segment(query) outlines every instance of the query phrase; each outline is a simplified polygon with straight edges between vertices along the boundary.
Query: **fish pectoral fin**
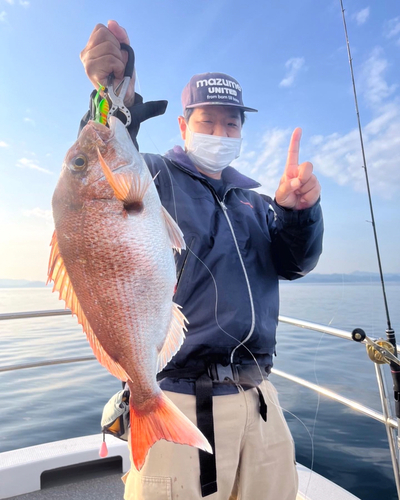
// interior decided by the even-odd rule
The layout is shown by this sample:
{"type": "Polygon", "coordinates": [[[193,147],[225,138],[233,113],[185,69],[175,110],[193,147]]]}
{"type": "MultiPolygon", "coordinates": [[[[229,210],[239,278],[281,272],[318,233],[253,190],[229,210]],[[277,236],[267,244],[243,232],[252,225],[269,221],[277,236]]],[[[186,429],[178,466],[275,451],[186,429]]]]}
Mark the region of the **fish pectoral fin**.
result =
{"type": "Polygon", "coordinates": [[[185,332],[187,329],[185,325],[188,321],[180,310],[180,306],[172,302],[172,317],[168,333],[163,346],[158,355],[157,366],[157,373],[161,371],[176,353],[181,346],[185,338],[185,332]]]}
{"type": "Polygon", "coordinates": [[[124,369],[120,366],[118,362],[114,361],[104,349],[95,335],[83,311],[68,274],[62,257],[60,253],[56,232],[54,231],[51,243],[51,250],[49,262],[47,285],[50,281],[54,281],[53,292],[59,291],[59,299],[65,300],[65,307],[70,309],[73,315],[77,315],[78,323],[82,325],[83,330],[96,357],[101,364],[110,371],[110,373],[121,380],[126,381],[128,377],[124,369]]]}
{"type": "Polygon", "coordinates": [[[117,173],[113,173],[106,163],[99,150],[98,151],[98,155],[100,163],[106,178],[113,190],[116,197],[126,205],[130,205],[140,203],[142,202],[146,192],[152,182],[151,178],[144,180],[138,175],[134,175],[133,172],[117,173]]]}
{"type": "Polygon", "coordinates": [[[175,221],[164,207],[162,207],[162,211],[168,233],[171,243],[172,248],[176,249],[180,254],[181,250],[186,250],[186,245],[184,239],[183,234],[177,223],[175,221]]]}

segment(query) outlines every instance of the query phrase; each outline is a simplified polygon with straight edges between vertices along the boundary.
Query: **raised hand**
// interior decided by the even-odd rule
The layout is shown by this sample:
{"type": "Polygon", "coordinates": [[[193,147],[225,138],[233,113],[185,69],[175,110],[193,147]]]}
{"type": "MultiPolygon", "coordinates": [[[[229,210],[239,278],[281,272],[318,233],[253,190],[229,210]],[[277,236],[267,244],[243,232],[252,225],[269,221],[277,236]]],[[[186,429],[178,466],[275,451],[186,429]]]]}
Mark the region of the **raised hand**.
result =
{"type": "MultiPolygon", "coordinates": [[[[108,22],[107,27],[102,24],[96,25],[90,36],[87,45],[82,51],[80,57],[88,77],[97,90],[99,83],[106,85],[108,75],[113,71],[115,76],[115,87],[123,79],[125,68],[127,62],[128,56],[127,52],[120,49],[120,43],[124,43],[129,44],[129,38],[124,28],[120,26],[117,22],[112,20],[108,22]]],[[[134,74],[129,86],[125,99],[125,104],[129,106],[133,104],[134,98],[135,74],[134,74]]]]}
{"type": "Polygon", "coordinates": [[[305,162],[299,165],[298,163],[300,142],[302,131],[300,128],[296,128],[293,133],[290,142],[285,170],[275,195],[276,202],[283,207],[295,210],[301,210],[310,207],[316,203],[320,195],[321,188],[317,179],[313,172],[313,165],[309,162],[305,162]]]}

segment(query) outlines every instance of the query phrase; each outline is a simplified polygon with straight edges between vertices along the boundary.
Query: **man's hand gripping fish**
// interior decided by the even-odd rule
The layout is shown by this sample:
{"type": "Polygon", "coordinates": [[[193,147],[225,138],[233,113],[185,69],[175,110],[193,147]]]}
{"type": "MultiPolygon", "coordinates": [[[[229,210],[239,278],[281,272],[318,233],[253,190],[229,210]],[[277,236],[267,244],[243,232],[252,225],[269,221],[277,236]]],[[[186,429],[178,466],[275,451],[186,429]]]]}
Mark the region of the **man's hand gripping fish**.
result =
{"type": "Polygon", "coordinates": [[[116,117],[110,117],[110,129],[99,123],[89,122],[66,156],[52,202],[55,225],[49,267],[48,279],[54,281],[53,291],[59,291],[60,297],[77,317],[99,362],[120,380],[127,381],[130,391],[130,410],[132,460],[139,471],[142,467],[149,449],[159,439],[187,444],[212,453],[211,447],[201,432],[161,391],[155,377],[183,344],[186,318],[172,300],[176,278],[172,248],[179,250],[185,248],[183,236],[178,226],[161,204],[155,186],[145,162],[133,145],[124,125],[116,117]]]}

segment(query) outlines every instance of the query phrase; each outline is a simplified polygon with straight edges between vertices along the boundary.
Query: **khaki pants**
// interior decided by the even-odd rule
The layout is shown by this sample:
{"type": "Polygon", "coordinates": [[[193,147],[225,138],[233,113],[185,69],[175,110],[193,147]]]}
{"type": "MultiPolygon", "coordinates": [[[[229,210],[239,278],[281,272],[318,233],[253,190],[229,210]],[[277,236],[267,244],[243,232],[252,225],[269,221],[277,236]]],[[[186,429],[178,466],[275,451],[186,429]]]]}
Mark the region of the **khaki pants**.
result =
{"type": "MultiPolygon", "coordinates": [[[[262,419],[259,412],[259,400],[257,391],[252,389],[231,395],[217,396],[213,397],[213,407],[216,453],[218,491],[205,499],[210,500],[295,500],[297,492],[298,484],[293,440],[279,404],[276,390],[269,381],[264,381],[260,386],[267,404],[267,423],[262,419]]],[[[197,449],[186,445],[180,445],[163,440],[157,442],[149,451],[144,466],[139,473],[133,465],[130,472],[124,476],[125,488],[125,500],[201,500],[199,461],[197,449]]],[[[195,396],[166,392],[167,396],[196,424],[195,396]]]]}

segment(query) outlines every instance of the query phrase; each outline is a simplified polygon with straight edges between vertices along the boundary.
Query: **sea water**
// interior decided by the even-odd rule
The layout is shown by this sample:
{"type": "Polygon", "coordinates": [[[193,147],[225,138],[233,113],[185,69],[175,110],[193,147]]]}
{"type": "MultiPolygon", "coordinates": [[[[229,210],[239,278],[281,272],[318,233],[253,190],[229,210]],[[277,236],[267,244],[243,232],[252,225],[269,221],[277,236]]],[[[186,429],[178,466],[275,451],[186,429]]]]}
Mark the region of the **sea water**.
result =
{"type": "MultiPolygon", "coordinates": [[[[355,413],[351,410],[272,374],[271,379],[279,391],[281,404],[295,440],[297,460],[352,492],[363,500],[391,500],[397,498],[385,430],[383,424],[355,413]]],[[[120,389],[121,384],[94,360],[66,365],[50,366],[0,373],[0,452],[52,441],[100,432],[100,419],[102,408],[112,394],[120,389]]],[[[276,368],[321,385],[379,411],[381,408],[373,363],[367,358],[365,346],[315,332],[280,324],[277,336],[276,368]]],[[[372,337],[384,336],[386,325],[381,289],[378,283],[348,284],[316,284],[283,282],[281,286],[281,314],[350,331],[356,327],[363,328],[372,337]]],[[[0,321],[0,367],[59,358],[90,356],[92,352],[76,319],[68,316],[0,321]]],[[[19,289],[0,289],[0,313],[60,309],[64,306],[48,288],[23,288],[19,289]]],[[[400,326],[400,283],[388,283],[387,293],[394,330],[400,326]]],[[[391,396],[391,383],[390,376],[386,379],[391,396]]]]}

